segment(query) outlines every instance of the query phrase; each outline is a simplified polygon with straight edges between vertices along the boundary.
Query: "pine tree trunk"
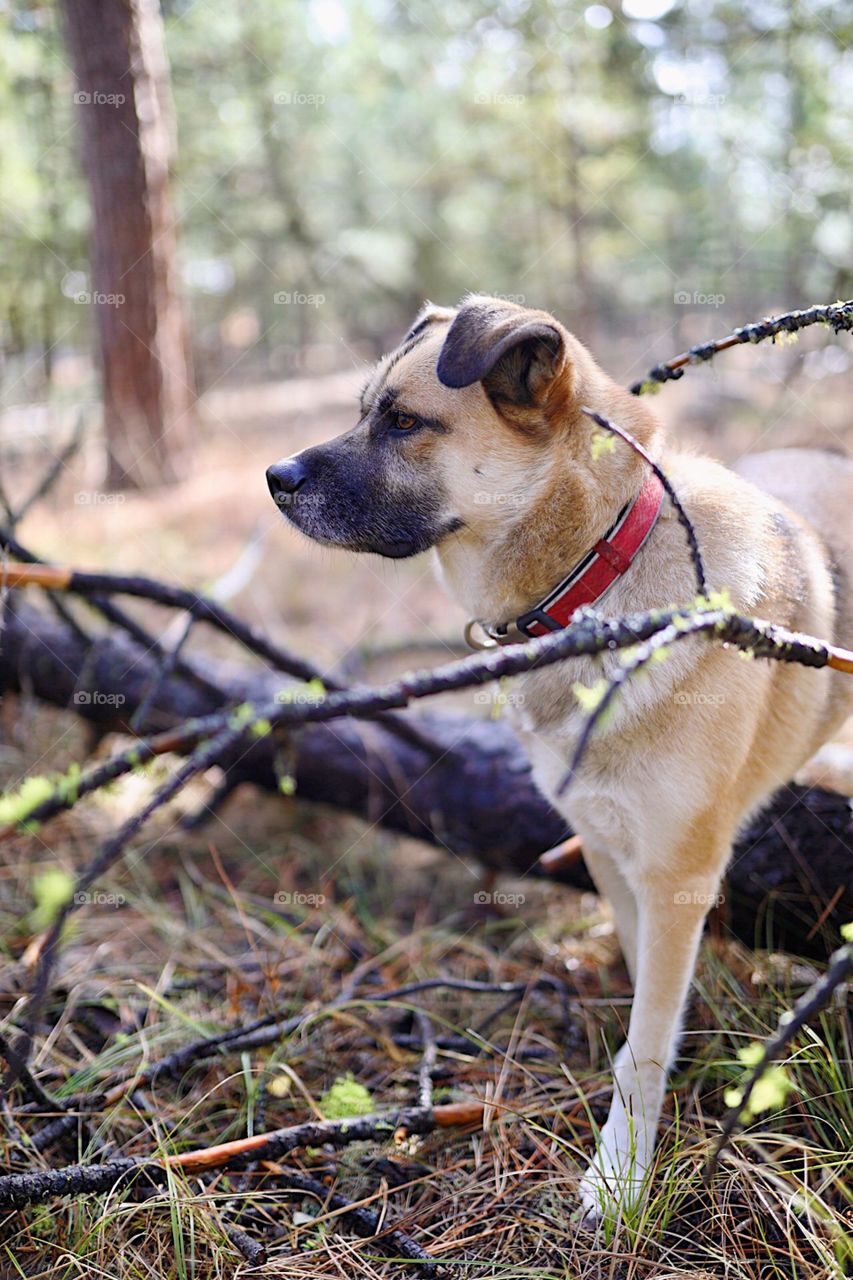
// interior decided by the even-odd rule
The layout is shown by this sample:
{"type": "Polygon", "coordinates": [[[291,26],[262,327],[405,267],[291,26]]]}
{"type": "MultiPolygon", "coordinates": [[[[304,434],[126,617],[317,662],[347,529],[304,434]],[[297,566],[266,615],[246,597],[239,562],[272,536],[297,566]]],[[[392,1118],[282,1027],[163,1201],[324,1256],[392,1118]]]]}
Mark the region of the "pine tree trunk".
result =
{"type": "Polygon", "coordinates": [[[168,187],[174,144],[168,67],[158,0],[62,0],[68,41],[76,76],[84,161],[92,203],[92,304],[97,316],[101,356],[108,487],[141,488],[174,480],[182,471],[191,438],[194,391],[187,332],[177,278],[175,221],[168,187]]]}

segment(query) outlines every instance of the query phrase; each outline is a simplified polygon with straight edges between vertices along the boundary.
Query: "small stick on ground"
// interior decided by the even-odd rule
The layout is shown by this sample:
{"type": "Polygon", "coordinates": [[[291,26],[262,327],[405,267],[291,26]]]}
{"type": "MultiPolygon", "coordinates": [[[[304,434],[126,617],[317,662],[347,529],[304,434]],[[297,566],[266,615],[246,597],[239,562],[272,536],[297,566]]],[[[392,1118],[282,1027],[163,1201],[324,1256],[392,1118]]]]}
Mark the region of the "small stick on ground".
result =
{"type": "Polygon", "coordinates": [[[347,1226],[362,1238],[373,1239],[386,1250],[394,1250],[403,1261],[418,1262],[417,1275],[433,1277],[438,1274],[436,1261],[407,1234],[400,1229],[384,1227],[379,1215],[363,1206],[353,1204],[339,1193],[330,1191],[322,1182],[303,1174],[289,1171],[272,1164],[269,1171],[274,1181],[287,1188],[317,1197],[331,1213],[323,1213],[323,1221],[331,1216],[340,1217],[347,1226]]]}
{"type": "Polygon", "coordinates": [[[427,1134],[439,1128],[464,1128],[482,1122],[484,1105],[474,1100],[429,1108],[411,1107],[384,1114],[379,1113],[337,1121],[313,1121],[163,1158],[157,1157],[124,1158],[93,1165],[75,1165],[45,1172],[0,1175],[0,1206],[20,1207],[61,1196],[91,1194],[109,1191],[134,1174],[143,1174],[153,1181],[163,1183],[167,1169],[179,1169],[188,1174],[200,1174],[215,1169],[238,1169],[255,1160],[275,1160],[299,1147],[331,1145],[342,1148],[354,1142],[375,1140],[388,1141],[401,1130],[408,1134],[427,1134]]]}
{"type": "Polygon", "coordinates": [[[250,1266],[263,1266],[267,1260],[267,1253],[266,1246],[262,1243],[253,1239],[250,1235],[237,1226],[224,1223],[223,1227],[228,1238],[241,1254],[250,1266]]]}

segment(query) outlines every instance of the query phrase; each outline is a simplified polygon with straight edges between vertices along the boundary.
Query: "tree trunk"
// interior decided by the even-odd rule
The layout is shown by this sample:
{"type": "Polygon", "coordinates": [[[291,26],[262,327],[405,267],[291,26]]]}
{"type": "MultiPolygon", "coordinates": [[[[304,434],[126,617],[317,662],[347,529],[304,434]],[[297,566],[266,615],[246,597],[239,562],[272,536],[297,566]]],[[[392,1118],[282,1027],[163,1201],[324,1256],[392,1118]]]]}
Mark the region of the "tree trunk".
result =
{"type": "Polygon", "coordinates": [[[100,337],[108,487],[141,488],[173,480],[182,472],[191,434],[194,391],[187,333],[177,277],[175,224],[169,190],[169,174],[174,148],[169,72],[158,0],[62,0],[68,42],[76,76],[84,159],[92,203],[92,287],[89,300],[96,310],[100,337]]]}
{"type": "MultiPolygon", "coordinates": [[[[538,858],[568,835],[564,823],[535,787],[523,749],[506,722],[433,712],[410,717],[438,744],[432,763],[421,748],[391,735],[385,727],[365,720],[343,719],[306,726],[291,736],[286,754],[296,782],[296,802],[323,802],[508,873],[543,875],[538,858]]],[[[847,798],[822,790],[787,787],[739,838],[728,872],[724,903],[714,920],[751,946],[782,946],[803,955],[822,955],[837,945],[839,925],[853,918],[853,861],[849,854],[850,810],[847,798]]],[[[116,637],[102,636],[93,647],[66,624],[19,602],[6,610],[0,646],[0,692],[22,690],[107,728],[123,729],[158,678],[158,663],[150,654],[116,637]]],[[[166,676],[153,699],[146,732],[165,729],[233,702],[270,700],[286,681],[275,673],[194,659],[195,666],[222,692],[219,696],[179,674],[166,676]]],[[[248,782],[278,794],[275,756],[281,745],[265,737],[219,761],[235,782],[248,782]]],[[[549,877],[585,890],[593,886],[581,860],[562,866],[549,877]]]]}

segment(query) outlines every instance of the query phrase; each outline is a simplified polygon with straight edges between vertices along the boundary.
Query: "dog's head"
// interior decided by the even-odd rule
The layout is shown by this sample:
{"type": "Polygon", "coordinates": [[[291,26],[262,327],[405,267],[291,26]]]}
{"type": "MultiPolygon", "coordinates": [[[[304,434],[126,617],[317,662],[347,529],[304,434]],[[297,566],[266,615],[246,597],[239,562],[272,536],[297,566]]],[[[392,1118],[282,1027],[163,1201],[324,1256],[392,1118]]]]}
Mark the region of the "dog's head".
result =
{"type": "MultiPolygon", "coordinates": [[[[590,443],[593,428],[579,410],[586,401],[608,413],[615,395],[637,406],[600,371],[585,348],[551,315],[490,297],[471,296],[456,310],[426,305],[398,348],[380,360],[362,392],[360,421],[353,429],[325,444],[308,449],[269,468],[267,476],[271,494],[287,518],[306,535],[328,545],[397,558],[410,556],[436,545],[464,538],[485,546],[523,522],[558,482],[561,505],[580,526],[589,518],[587,495],[595,470],[590,443]]],[[[636,463],[623,448],[617,466],[627,473],[636,463]]]]}

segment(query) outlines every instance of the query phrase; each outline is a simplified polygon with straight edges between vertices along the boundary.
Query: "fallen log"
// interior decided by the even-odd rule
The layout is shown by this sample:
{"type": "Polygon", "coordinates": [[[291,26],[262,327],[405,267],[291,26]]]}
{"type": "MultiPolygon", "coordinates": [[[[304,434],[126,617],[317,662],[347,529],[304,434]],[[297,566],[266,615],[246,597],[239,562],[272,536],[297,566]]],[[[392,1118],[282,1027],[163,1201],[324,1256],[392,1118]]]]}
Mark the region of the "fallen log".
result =
{"type": "MultiPolygon", "coordinates": [[[[296,802],[323,802],[473,859],[494,870],[543,876],[584,889],[592,886],[581,858],[538,860],[571,833],[535,787],[524,752],[507,723],[442,711],[405,716],[422,731],[432,750],[390,732],[381,723],[347,719],[305,725],[289,736],[285,755],[295,783],[296,802]]],[[[164,731],[233,703],[268,701],[284,683],[281,673],[231,663],[194,659],[206,680],[190,680],[179,671],[163,672],[162,664],[120,635],[105,632],[92,646],[79,631],[18,599],[6,612],[0,643],[0,691],[21,693],[69,710],[106,730],[128,731],[136,709],[147,702],[146,730],[164,731]]],[[[751,825],[737,845],[729,871],[725,907],[716,917],[748,944],[784,946],[801,954],[823,954],[837,945],[839,925],[853,917],[853,860],[849,853],[850,809],[847,799],[829,792],[790,787],[751,825]]],[[[267,736],[218,760],[231,786],[250,783],[280,794],[281,743],[267,736]]]]}

